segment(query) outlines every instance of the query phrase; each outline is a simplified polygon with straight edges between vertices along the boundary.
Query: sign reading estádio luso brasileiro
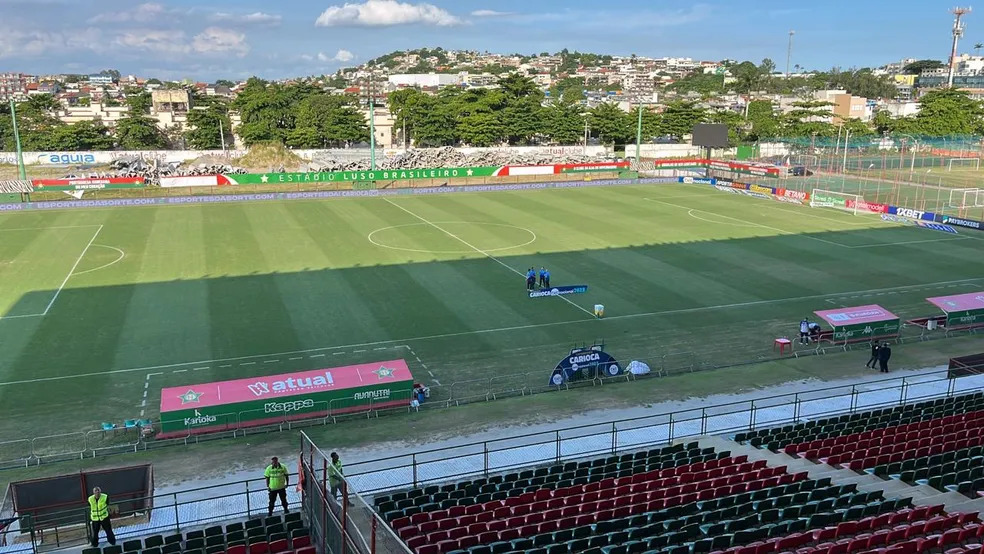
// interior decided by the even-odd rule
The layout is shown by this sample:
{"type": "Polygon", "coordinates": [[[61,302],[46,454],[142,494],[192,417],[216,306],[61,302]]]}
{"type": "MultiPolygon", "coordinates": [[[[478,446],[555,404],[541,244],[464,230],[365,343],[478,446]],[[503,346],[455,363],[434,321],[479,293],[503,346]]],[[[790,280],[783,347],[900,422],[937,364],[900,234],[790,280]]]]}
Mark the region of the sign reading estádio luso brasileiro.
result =
{"type": "Polygon", "coordinates": [[[413,387],[413,377],[404,359],[305,371],[276,375],[164,388],[161,392],[161,437],[198,433],[295,419],[364,410],[370,407],[376,408],[409,405],[413,387]]]}

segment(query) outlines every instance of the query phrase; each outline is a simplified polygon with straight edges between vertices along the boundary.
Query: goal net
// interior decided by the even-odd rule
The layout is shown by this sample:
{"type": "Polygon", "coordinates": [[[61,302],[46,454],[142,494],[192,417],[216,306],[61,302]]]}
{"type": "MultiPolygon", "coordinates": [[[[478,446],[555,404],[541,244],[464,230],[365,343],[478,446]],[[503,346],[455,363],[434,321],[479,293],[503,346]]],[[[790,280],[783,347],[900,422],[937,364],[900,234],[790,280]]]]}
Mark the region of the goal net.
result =
{"type": "Polygon", "coordinates": [[[961,169],[969,169],[980,170],[980,166],[981,158],[952,158],[947,160],[947,171],[953,171],[954,168],[961,169]]]}
{"type": "Polygon", "coordinates": [[[948,207],[957,208],[984,207],[984,189],[960,189],[950,191],[948,207]]]}
{"type": "Polygon", "coordinates": [[[859,203],[863,200],[861,196],[857,195],[819,189],[813,189],[811,196],[810,203],[810,207],[833,208],[848,211],[856,215],[858,210],[859,203]]]}

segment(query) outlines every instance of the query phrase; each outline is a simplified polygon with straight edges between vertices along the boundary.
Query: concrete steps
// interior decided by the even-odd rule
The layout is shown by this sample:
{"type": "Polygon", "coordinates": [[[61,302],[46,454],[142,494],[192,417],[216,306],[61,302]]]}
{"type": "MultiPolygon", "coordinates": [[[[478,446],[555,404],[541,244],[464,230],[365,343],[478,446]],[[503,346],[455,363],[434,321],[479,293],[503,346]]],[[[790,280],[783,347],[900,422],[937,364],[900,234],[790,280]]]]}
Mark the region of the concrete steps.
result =
{"type": "Polygon", "coordinates": [[[914,505],[929,506],[943,504],[947,511],[964,512],[984,512],[984,498],[972,499],[955,492],[943,492],[924,485],[910,485],[894,479],[885,480],[870,474],[860,474],[854,471],[816,463],[801,458],[737,443],[724,437],[708,436],[697,440],[702,448],[713,447],[718,451],[730,451],[733,456],[747,455],[749,461],[765,460],[770,467],[786,466],[789,473],[799,473],[805,471],[811,479],[830,478],[832,483],[840,485],[849,484],[856,484],[859,490],[868,492],[878,490],[882,491],[886,499],[911,498],[914,505]]]}

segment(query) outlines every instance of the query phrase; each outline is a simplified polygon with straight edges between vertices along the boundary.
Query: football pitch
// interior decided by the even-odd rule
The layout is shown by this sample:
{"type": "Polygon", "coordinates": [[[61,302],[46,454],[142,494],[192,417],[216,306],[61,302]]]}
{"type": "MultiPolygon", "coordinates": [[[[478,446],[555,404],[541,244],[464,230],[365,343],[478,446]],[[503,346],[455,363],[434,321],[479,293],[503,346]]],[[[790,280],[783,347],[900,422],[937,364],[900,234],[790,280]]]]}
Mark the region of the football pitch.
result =
{"type": "Polygon", "coordinates": [[[601,342],[621,361],[644,360],[654,366],[695,368],[773,358],[773,337],[796,334],[799,319],[830,307],[879,303],[905,318],[934,314],[925,297],[984,289],[984,243],[969,230],[956,235],[886,223],[878,218],[790,205],[717,191],[707,186],[672,184],[361,198],[7,213],[0,220],[0,442],[97,430],[101,422],[158,416],[161,388],[400,358],[406,359],[417,380],[431,385],[436,398],[468,400],[527,385],[545,386],[554,366],[574,344],[601,342]],[[553,285],[589,285],[586,294],[529,299],[523,272],[531,266],[549,268],[553,285]],[[602,320],[592,314],[594,304],[606,306],[602,320]]]}

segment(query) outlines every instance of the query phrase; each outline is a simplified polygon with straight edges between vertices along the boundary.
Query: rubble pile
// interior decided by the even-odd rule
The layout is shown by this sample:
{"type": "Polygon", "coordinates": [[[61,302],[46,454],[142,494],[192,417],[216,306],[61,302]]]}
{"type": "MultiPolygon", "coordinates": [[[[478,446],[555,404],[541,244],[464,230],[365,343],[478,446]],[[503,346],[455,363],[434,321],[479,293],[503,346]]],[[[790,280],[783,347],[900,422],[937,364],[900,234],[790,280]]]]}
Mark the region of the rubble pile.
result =
{"type": "MultiPolygon", "coordinates": [[[[452,147],[445,147],[436,149],[420,150],[410,150],[391,157],[378,160],[377,169],[418,169],[460,167],[479,167],[513,165],[545,165],[563,163],[585,163],[606,161],[597,157],[573,155],[529,154],[513,154],[506,151],[489,151],[466,155],[459,150],[452,147]]],[[[337,171],[357,171],[370,169],[370,163],[368,159],[351,162],[343,162],[326,155],[316,157],[309,166],[310,171],[326,172],[337,171]]]]}

